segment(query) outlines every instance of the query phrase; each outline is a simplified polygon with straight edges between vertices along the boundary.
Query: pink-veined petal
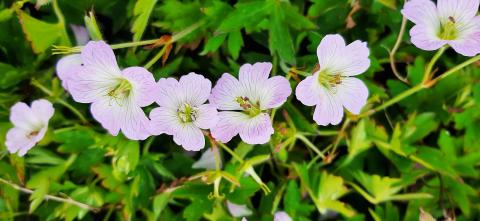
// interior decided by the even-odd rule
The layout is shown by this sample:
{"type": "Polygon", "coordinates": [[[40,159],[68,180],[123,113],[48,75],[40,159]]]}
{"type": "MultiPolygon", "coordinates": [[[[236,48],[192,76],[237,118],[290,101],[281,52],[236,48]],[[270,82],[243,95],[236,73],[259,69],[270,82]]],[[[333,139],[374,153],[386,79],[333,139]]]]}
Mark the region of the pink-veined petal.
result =
{"type": "Polygon", "coordinates": [[[205,144],[205,140],[204,136],[202,132],[198,127],[191,123],[188,123],[184,124],[180,124],[176,130],[176,132],[173,136],[174,142],[178,145],[182,146],[185,150],[192,151],[198,151],[204,148],[205,144]]]}
{"type": "Polygon", "coordinates": [[[203,76],[192,72],[187,75],[182,76],[179,81],[178,93],[176,96],[182,97],[182,102],[185,102],[193,106],[198,106],[204,103],[209,98],[212,86],[211,81],[207,79],[203,76]]]}
{"type": "Polygon", "coordinates": [[[43,126],[44,122],[35,114],[33,114],[33,112],[30,107],[26,104],[22,102],[17,102],[16,104],[11,107],[10,116],[10,123],[11,121],[14,126],[24,129],[26,131],[33,131],[43,126]]]}
{"type": "Polygon", "coordinates": [[[228,142],[235,136],[239,133],[242,128],[242,126],[248,118],[249,116],[245,114],[240,112],[226,111],[222,111],[218,113],[218,122],[214,127],[210,129],[212,136],[216,139],[224,143],[228,142]]]}
{"type": "Polygon", "coordinates": [[[465,56],[474,56],[480,53],[480,16],[475,16],[472,20],[465,24],[461,26],[459,34],[459,39],[451,41],[449,43],[456,52],[465,56]]]}
{"type": "Polygon", "coordinates": [[[440,22],[438,13],[436,5],[432,1],[428,0],[411,0],[406,2],[401,12],[406,18],[416,24],[426,25],[427,26],[431,26],[435,28],[435,30],[440,27],[440,22]]]}
{"type": "Polygon", "coordinates": [[[411,29],[410,30],[411,42],[417,47],[423,50],[430,51],[436,50],[438,49],[447,43],[447,41],[438,38],[437,34],[436,36],[436,31],[433,27],[424,25],[417,24],[411,29]]]}
{"type": "Polygon", "coordinates": [[[109,45],[102,41],[89,41],[87,45],[82,48],[81,52],[82,60],[85,66],[90,66],[95,68],[97,72],[107,74],[120,73],[120,70],[116,61],[116,58],[113,51],[109,45]]]}
{"type": "Polygon", "coordinates": [[[83,45],[87,44],[90,38],[89,35],[88,30],[83,26],[71,24],[70,27],[72,30],[74,34],[77,45],[83,45]]]}
{"type": "Polygon", "coordinates": [[[359,114],[361,110],[366,103],[368,98],[368,93],[369,95],[368,89],[364,83],[360,80],[352,77],[348,77],[343,79],[341,84],[337,86],[336,90],[335,98],[339,99],[340,101],[347,110],[354,114],[359,114]]]}
{"type": "Polygon", "coordinates": [[[270,74],[270,72],[272,68],[272,64],[269,62],[258,62],[253,64],[244,64],[240,67],[239,72],[239,80],[241,84],[248,85],[253,85],[261,83],[266,80],[267,80],[270,74]]]}
{"type": "Polygon", "coordinates": [[[315,75],[307,77],[303,80],[297,85],[295,93],[296,97],[299,101],[305,105],[310,106],[312,106],[320,103],[322,98],[321,97],[321,93],[324,91],[319,88],[321,87],[319,83],[318,82],[318,71],[315,75]]]}
{"type": "Polygon", "coordinates": [[[242,96],[242,88],[238,80],[228,73],[224,73],[213,88],[211,94],[209,98],[209,102],[214,105],[215,105],[217,109],[222,110],[243,110],[236,101],[237,96],[242,96]]]}
{"type": "Polygon", "coordinates": [[[157,86],[157,95],[153,95],[156,99],[157,104],[161,106],[174,108],[178,108],[181,102],[181,98],[178,97],[177,91],[179,86],[179,82],[176,79],[172,78],[162,78],[158,81],[157,86]]]}
{"type": "Polygon", "coordinates": [[[271,108],[276,108],[282,105],[287,99],[290,95],[292,91],[289,81],[285,77],[281,76],[275,76],[268,79],[263,86],[260,92],[261,93],[260,100],[260,108],[263,110],[271,108]]]}
{"type": "Polygon", "coordinates": [[[218,120],[218,112],[214,105],[208,104],[203,104],[198,107],[197,117],[196,118],[193,122],[196,126],[202,129],[209,129],[213,127],[217,124],[218,120]]]}
{"type": "Polygon", "coordinates": [[[343,110],[342,103],[334,98],[331,92],[327,89],[323,88],[324,92],[322,94],[322,101],[318,104],[317,104],[315,109],[313,118],[315,122],[319,125],[326,126],[330,124],[335,125],[339,124],[343,117],[343,110]]]}
{"type": "Polygon", "coordinates": [[[121,130],[125,136],[129,139],[134,140],[144,140],[151,135],[150,130],[150,122],[143,110],[138,105],[131,103],[128,108],[122,110],[123,115],[121,123],[121,130]]]}
{"type": "Polygon", "coordinates": [[[57,75],[62,82],[62,86],[67,90],[68,90],[68,84],[70,80],[71,82],[72,76],[79,74],[78,73],[79,69],[82,65],[81,55],[79,54],[72,54],[74,55],[69,55],[62,58],[58,61],[56,67],[56,71],[57,75]]]}
{"type": "Polygon", "coordinates": [[[480,0],[438,0],[437,3],[438,12],[439,16],[442,21],[447,21],[451,17],[458,23],[463,24],[469,22],[478,12],[480,0]]]}
{"type": "Polygon", "coordinates": [[[107,73],[102,71],[97,68],[92,66],[85,66],[78,67],[78,74],[72,77],[71,81],[68,82],[68,90],[74,100],[81,103],[91,103],[98,100],[105,98],[111,90],[115,88],[119,83],[122,77],[120,73],[114,74],[107,73]]]}
{"type": "Polygon", "coordinates": [[[157,94],[158,96],[158,87],[153,76],[153,74],[146,69],[142,67],[130,67],[123,70],[122,73],[125,78],[127,78],[132,85],[132,92],[131,96],[134,96],[134,99],[137,105],[144,107],[149,105],[153,103],[157,94]]]}
{"type": "Polygon", "coordinates": [[[171,135],[175,133],[176,128],[182,123],[177,115],[177,111],[168,107],[161,106],[161,107],[154,108],[150,113],[150,117],[151,121],[150,123],[151,133],[155,135],[158,135],[164,133],[171,135]]]}
{"type": "Polygon", "coordinates": [[[336,75],[339,74],[343,76],[351,76],[360,74],[366,71],[370,67],[369,50],[366,43],[367,42],[355,41],[348,45],[345,45],[344,39],[340,35],[337,34],[333,35],[328,35],[323,38],[317,49],[317,53],[320,65],[320,72],[324,71],[328,74],[336,75]]]}
{"type": "Polygon", "coordinates": [[[263,144],[269,141],[271,136],[274,132],[270,118],[268,114],[262,113],[252,118],[248,118],[242,125],[242,127],[239,133],[240,136],[243,141],[248,144],[263,144]]]}
{"type": "Polygon", "coordinates": [[[35,131],[28,131],[17,127],[13,127],[7,132],[6,139],[5,143],[9,152],[11,153],[15,153],[17,152],[19,156],[23,156],[43,138],[46,132],[47,128],[48,127],[44,127],[37,131],[36,130],[37,134],[33,136],[29,134],[33,132],[35,131]]]}

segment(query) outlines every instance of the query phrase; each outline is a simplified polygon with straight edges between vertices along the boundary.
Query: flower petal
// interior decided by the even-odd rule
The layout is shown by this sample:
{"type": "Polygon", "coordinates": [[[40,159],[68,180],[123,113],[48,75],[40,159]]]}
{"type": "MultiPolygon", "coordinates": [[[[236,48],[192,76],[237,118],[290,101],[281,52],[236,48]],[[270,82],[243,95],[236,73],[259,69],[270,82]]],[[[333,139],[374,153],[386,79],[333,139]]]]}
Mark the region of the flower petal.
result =
{"type": "Polygon", "coordinates": [[[257,62],[252,65],[250,64],[244,64],[240,67],[239,72],[239,80],[241,84],[246,85],[256,85],[268,79],[269,75],[272,68],[272,64],[269,62],[257,62]]]}
{"type": "MultiPolygon", "coordinates": [[[[215,154],[214,150],[215,151],[218,151],[218,148],[213,149],[209,148],[211,149],[207,149],[201,156],[199,160],[195,162],[192,166],[192,168],[197,169],[216,169],[215,154]]],[[[220,168],[222,167],[222,163],[220,160],[220,168]]]]}
{"type": "Polygon", "coordinates": [[[279,211],[274,214],[274,221],[292,221],[292,219],[287,213],[283,211],[279,211]]]}
{"type": "Polygon", "coordinates": [[[449,43],[456,52],[465,56],[474,56],[480,52],[480,16],[476,16],[469,22],[461,27],[461,30],[459,34],[459,39],[454,41],[450,41],[449,43]]]}
{"type": "Polygon", "coordinates": [[[343,108],[341,102],[335,99],[335,98],[329,90],[323,88],[324,92],[322,94],[322,99],[321,103],[316,106],[313,118],[318,125],[325,126],[329,124],[336,125],[340,123],[343,117],[343,108]]]}
{"type": "Polygon", "coordinates": [[[137,105],[144,107],[149,105],[153,103],[155,99],[155,96],[151,96],[158,94],[158,86],[155,81],[153,74],[146,69],[142,67],[130,67],[122,70],[122,75],[129,80],[129,81],[133,86],[132,94],[137,105]]]}
{"type": "Polygon", "coordinates": [[[185,124],[181,124],[177,129],[176,127],[176,132],[177,133],[173,134],[174,141],[177,145],[181,145],[185,150],[192,151],[198,151],[204,148],[205,144],[205,139],[203,134],[201,130],[193,124],[192,123],[189,123],[185,124]]]}
{"type": "Polygon", "coordinates": [[[271,136],[274,132],[270,118],[268,114],[263,113],[253,118],[248,118],[243,124],[239,134],[241,138],[245,143],[250,144],[263,144],[269,141],[271,136]]]}
{"type": "Polygon", "coordinates": [[[343,79],[341,84],[337,86],[337,91],[335,95],[340,101],[347,110],[354,114],[359,114],[361,110],[366,103],[368,98],[368,93],[369,95],[368,89],[364,83],[360,80],[356,78],[349,77],[343,79]]]}
{"type": "Polygon", "coordinates": [[[81,51],[82,60],[85,66],[90,66],[95,68],[97,72],[104,72],[104,74],[112,74],[116,73],[119,74],[120,70],[116,61],[116,59],[113,51],[109,45],[102,41],[90,41],[83,48],[81,51]]]}
{"type": "Polygon", "coordinates": [[[72,76],[77,75],[79,69],[82,65],[81,55],[79,54],[72,54],[74,55],[69,55],[62,58],[57,62],[56,69],[57,75],[62,82],[62,86],[67,90],[68,90],[68,83],[72,78],[72,76]]]}
{"type": "Polygon", "coordinates": [[[366,71],[370,67],[369,50],[366,42],[355,41],[348,45],[345,45],[345,42],[340,35],[336,34],[337,35],[328,35],[323,38],[317,49],[317,53],[320,65],[320,71],[325,71],[329,74],[340,74],[343,76],[351,76],[360,74],[366,71]]]}
{"type": "Polygon", "coordinates": [[[26,131],[35,131],[38,127],[42,127],[44,123],[37,115],[33,114],[33,112],[30,107],[26,104],[22,102],[17,102],[16,104],[11,107],[10,116],[10,120],[14,126],[18,127],[26,131]]]}
{"type": "Polygon", "coordinates": [[[213,89],[211,94],[209,98],[209,102],[214,105],[215,105],[217,109],[222,110],[243,110],[236,101],[237,96],[242,96],[242,88],[239,81],[231,75],[225,72],[217,82],[213,89]]]}
{"type": "Polygon", "coordinates": [[[145,140],[150,134],[150,124],[148,119],[142,109],[131,101],[120,103],[106,99],[102,99],[93,103],[90,108],[93,116],[98,122],[114,136],[116,136],[121,129],[123,133],[128,139],[135,140],[145,140]]]}
{"type": "Polygon", "coordinates": [[[47,124],[50,119],[54,114],[54,109],[52,103],[51,103],[47,100],[43,99],[39,99],[32,102],[31,107],[32,114],[36,115],[35,116],[43,121],[46,126],[47,124]]]}
{"type": "Polygon", "coordinates": [[[178,108],[182,100],[178,97],[177,92],[179,86],[179,82],[176,79],[172,78],[162,78],[158,81],[157,86],[157,91],[158,95],[155,96],[157,104],[161,106],[166,107],[178,108]]]}
{"type": "Polygon", "coordinates": [[[203,76],[192,72],[187,75],[182,76],[179,81],[178,93],[180,93],[176,95],[181,97],[183,102],[185,102],[193,106],[198,106],[202,104],[207,100],[210,95],[212,85],[210,80],[207,79],[203,76]]]}
{"type": "Polygon", "coordinates": [[[440,22],[439,17],[437,10],[437,6],[433,2],[429,0],[411,0],[406,2],[401,12],[407,19],[418,25],[419,24],[430,26],[434,27],[436,31],[439,26],[440,26],[440,22]]]}
{"type": "Polygon", "coordinates": [[[222,111],[218,113],[218,122],[214,127],[210,129],[212,136],[216,139],[224,143],[228,142],[241,131],[242,125],[247,120],[249,116],[245,114],[240,112],[226,111],[222,111]]]}
{"type": "Polygon", "coordinates": [[[477,14],[479,7],[480,0],[438,0],[437,3],[438,13],[441,20],[446,21],[450,17],[454,18],[455,22],[462,24],[468,22],[477,14]]]}
{"type": "Polygon", "coordinates": [[[68,83],[68,90],[74,100],[81,103],[91,103],[100,99],[104,98],[118,83],[121,78],[120,72],[117,74],[110,74],[103,71],[97,68],[92,66],[87,66],[85,65],[81,67],[78,67],[78,74],[74,75],[68,83]]]}
{"type": "Polygon", "coordinates": [[[214,105],[208,104],[203,104],[198,107],[198,110],[197,117],[193,123],[198,127],[202,129],[209,129],[213,127],[217,124],[218,120],[218,112],[214,105]]]}
{"type": "Polygon", "coordinates": [[[245,205],[241,205],[233,203],[227,200],[227,206],[228,210],[233,217],[241,217],[248,216],[252,215],[252,211],[245,205]]]}
{"type": "Polygon", "coordinates": [[[337,34],[329,34],[324,37],[317,48],[317,54],[319,61],[321,71],[322,70],[329,69],[333,67],[337,66],[338,59],[346,54],[342,54],[346,46],[343,37],[337,34]]]}
{"type": "Polygon", "coordinates": [[[31,148],[35,145],[35,142],[30,139],[26,138],[29,132],[17,127],[14,127],[9,130],[6,135],[6,139],[5,144],[6,145],[9,152],[13,154],[22,149],[27,150],[31,148]]]}
{"type": "Polygon", "coordinates": [[[303,104],[308,106],[312,106],[320,103],[322,98],[321,97],[321,93],[324,91],[319,88],[321,87],[318,82],[318,71],[315,75],[307,77],[303,80],[297,85],[295,94],[297,99],[303,104]]]}
{"type": "Polygon", "coordinates": [[[434,27],[421,24],[422,25],[418,24],[411,29],[410,30],[411,42],[417,47],[423,50],[430,51],[436,50],[438,49],[447,43],[447,41],[439,39],[437,35],[436,34],[436,30],[434,27]]]}
{"type": "Polygon", "coordinates": [[[74,34],[77,45],[83,45],[87,44],[90,38],[87,30],[86,27],[78,25],[75,25],[71,24],[70,27],[72,30],[74,34]]]}
{"type": "Polygon", "coordinates": [[[176,128],[181,124],[180,120],[177,115],[176,110],[166,107],[161,106],[161,107],[154,108],[150,113],[150,129],[152,134],[157,135],[164,133],[171,135],[175,133],[176,128]]]}
{"type": "Polygon", "coordinates": [[[292,91],[289,81],[285,77],[281,76],[275,76],[268,79],[265,83],[260,91],[261,95],[260,100],[260,108],[263,110],[271,108],[276,108],[282,105],[287,99],[290,95],[292,91]]]}

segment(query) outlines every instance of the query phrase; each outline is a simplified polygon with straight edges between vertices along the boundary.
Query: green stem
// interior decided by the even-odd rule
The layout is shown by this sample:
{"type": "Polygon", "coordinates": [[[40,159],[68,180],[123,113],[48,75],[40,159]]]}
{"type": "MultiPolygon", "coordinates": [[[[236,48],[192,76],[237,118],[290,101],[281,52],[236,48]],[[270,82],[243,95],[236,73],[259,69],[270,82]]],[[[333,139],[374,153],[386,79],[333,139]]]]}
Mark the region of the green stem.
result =
{"type": "Polygon", "coordinates": [[[148,69],[156,63],[164,54],[166,52],[167,46],[165,45],[155,56],[155,57],[150,60],[144,67],[146,69],[148,69]]]}
{"type": "Polygon", "coordinates": [[[112,49],[119,49],[133,47],[140,46],[149,45],[153,44],[159,40],[157,39],[152,39],[150,40],[146,40],[134,42],[130,42],[124,43],[114,44],[110,45],[112,49]]]}
{"type": "Polygon", "coordinates": [[[325,159],[325,155],[312,143],[304,136],[300,134],[296,134],[295,137],[302,141],[305,145],[314,151],[317,155],[323,159],[325,159]]]}
{"type": "Polygon", "coordinates": [[[60,25],[63,27],[65,26],[65,20],[63,15],[58,5],[58,1],[57,0],[53,0],[52,3],[54,12],[58,20],[59,20],[58,23],[60,25]]]}
{"type": "Polygon", "coordinates": [[[452,68],[440,75],[434,80],[435,82],[437,81],[445,78],[465,67],[476,62],[480,60],[480,55],[476,55],[478,56],[473,57],[462,63],[452,68]]]}
{"type": "Polygon", "coordinates": [[[242,158],[240,157],[232,150],[227,146],[224,144],[220,142],[217,142],[218,145],[224,149],[238,161],[243,164],[243,162],[244,162],[242,158]]]}
{"type": "Polygon", "coordinates": [[[425,71],[424,76],[422,83],[425,83],[432,79],[432,72],[433,66],[434,66],[436,62],[441,56],[445,51],[447,48],[447,46],[443,46],[445,47],[442,47],[437,51],[428,64],[425,71]]]}

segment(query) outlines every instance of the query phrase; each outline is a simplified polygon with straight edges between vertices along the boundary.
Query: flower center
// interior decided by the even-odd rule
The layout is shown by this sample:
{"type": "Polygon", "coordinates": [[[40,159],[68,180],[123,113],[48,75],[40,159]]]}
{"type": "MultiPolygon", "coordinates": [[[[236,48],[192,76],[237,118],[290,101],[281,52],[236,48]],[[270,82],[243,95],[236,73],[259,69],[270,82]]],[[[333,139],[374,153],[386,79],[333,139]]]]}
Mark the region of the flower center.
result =
{"type": "Polygon", "coordinates": [[[34,131],[30,132],[28,135],[27,133],[27,138],[30,139],[31,139],[38,135],[39,133],[39,131],[34,131]]]}
{"type": "Polygon", "coordinates": [[[109,91],[107,95],[112,98],[114,99],[118,99],[125,98],[129,96],[132,89],[132,86],[130,82],[126,79],[120,79],[118,84],[111,90],[109,91]]]}
{"type": "Polygon", "coordinates": [[[182,123],[189,123],[195,121],[197,117],[198,113],[198,108],[192,106],[188,104],[184,104],[177,110],[177,114],[179,118],[182,123]]]}
{"type": "Polygon", "coordinates": [[[343,78],[340,73],[339,73],[332,75],[328,74],[324,72],[320,72],[318,78],[319,83],[323,86],[329,89],[333,89],[337,86],[342,83],[342,80],[343,78]]]}
{"type": "Polygon", "coordinates": [[[260,105],[257,101],[257,103],[253,103],[248,97],[238,97],[237,96],[236,101],[243,109],[243,111],[252,117],[254,117],[260,114],[261,112],[260,105]]]}
{"type": "Polygon", "coordinates": [[[455,19],[451,16],[449,16],[447,21],[445,23],[441,24],[441,27],[439,32],[438,35],[439,38],[445,40],[453,40],[457,38],[458,32],[455,19]]]}

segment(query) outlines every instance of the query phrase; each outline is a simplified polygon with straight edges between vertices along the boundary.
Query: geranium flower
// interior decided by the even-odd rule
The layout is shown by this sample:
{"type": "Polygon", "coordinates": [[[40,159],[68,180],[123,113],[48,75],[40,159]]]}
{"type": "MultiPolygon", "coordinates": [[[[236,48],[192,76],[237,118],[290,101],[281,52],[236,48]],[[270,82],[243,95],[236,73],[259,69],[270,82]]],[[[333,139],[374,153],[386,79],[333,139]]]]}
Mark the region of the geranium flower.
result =
{"type": "Polygon", "coordinates": [[[207,100],[210,94],[211,88],[211,82],[202,76],[194,73],[189,74],[181,77],[179,81],[172,78],[162,79],[158,82],[159,91],[156,101],[160,107],[153,109],[150,113],[152,133],[155,134],[165,133],[173,136],[175,143],[190,151],[197,151],[203,148],[205,144],[205,139],[201,129],[209,129],[217,123],[217,111],[213,105],[208,104],[204,104],[207,100]]]}
{"type": "Polygon", "coordinates": [[[411,41],[418,48],[429,51],[436,50],[447,44],[451,46],[455,51],[465,56],[473,56],[480,53],[480,16],[476,16],[479,8],[479,0],[438,0],[436,6],[434,2],[428,0],[411,0],[406,2],[401,12],[408,20],[412,21],[415,25],[410,31],[411,41]]]}
{"type": "Polygon", "coordinates": [[[209,101],[219,109],[224,111],[219,112],[219,121],[215,127],[211,129],[212,136],[216,139],[225,143],[229,141],[238,134],[245,143],[252,144],[262,144],[268,142],[274,131],[270,117],[267,111],[272,108],[276,108],[282,105],[291,93],[291,88],[287,79],[281,76],[276,76],[268,78],[272,67],[272,63],[264,62],[265,63],[245,64],[240,67],[239,76],[239,80],[227,73],[223,74],[213,89],[209,101]]]}
{"type": "Polygon", "coordinates": [[[10,120],[14,127],[9,130],[6,135],[6,139],[5,143],[9,152],[12,153],[18,152],[18,156],[23,156],[38,142],[43,138],[47,130],[49,121],[54,113],[54,109],[52,105],[49,101],[42,99],[31,102],[31,107],[22,102],[18,102],[13,106],[11,107],[10,120]]]}
{"type": "Polygon", "coordinates": [[[368,96],[368,90],[364,83],[360,80],[351,76],[359,75],[367,70],[370,65],[369,52],[366,43],[357,40],[347,46],[344,40],[339,34],[334,35],[328,35],[323,38],[317,49],[317,54],[319,61],[320,69],[311,76],[309,76],[299,83],[296,89],[296,96],[299,101],[308,106],[316,106],[313,118],[317,124],[325,126],[329,124],[336,125],[340,123],[343,117],[343,107],[354,114],[359,114],[362,108],[366,103],[368,96]]]}
{"type": "Polygon", "coordinates": [[[82,103],[92,103],[90,109],[94,119],[100,122],[102,126],[108,130],[110,134],[116,136],[121,130],[126,137],[133,140],[141,140],[145,139],[150,135],[149,126],[149,121],[141,107],[147,106],[154,102],[154,95],[157,90],[156,83],[152,74],[142,67],[130,67],[122,70],[118,67],[115,56],[109,45],[102,41],[91,41],[81,50],[81,58],[83,65],[77,65],[72,67],[71,74],[69,74],[67,80],[68,90],[75,101],[82,103]]]}

